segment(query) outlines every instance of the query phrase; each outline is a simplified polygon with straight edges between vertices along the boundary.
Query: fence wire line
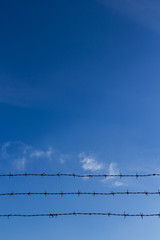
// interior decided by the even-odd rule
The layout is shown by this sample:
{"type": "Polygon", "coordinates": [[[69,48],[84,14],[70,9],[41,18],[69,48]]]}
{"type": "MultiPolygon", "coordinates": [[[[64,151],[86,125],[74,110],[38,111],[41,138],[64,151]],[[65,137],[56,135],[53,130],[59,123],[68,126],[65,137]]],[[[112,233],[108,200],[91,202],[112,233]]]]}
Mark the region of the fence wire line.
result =
{"type": "Polygon", "coordinates": [[[72,212],[68,213],[53,213],[35,214],[0,214],[0,217],[8,217],[6,218],[15,217],[52,217],[67,216],[83,216],[81,215],[88,216],[109,216],[107,217],[114,216],[127,218],[125,217],[141,217],[143,219],[145,217],[160,217],[160,213],[145,214],[141,213],[135,214],[130,214],[123,212],[125,213],[120,213],[102,212],[103,213],[97,212],[72,212]]]}
{"type": "Polygon", "coordinates": [[[160,175],[160,173],[141,174],[120,174],[122,173],[118,174],[85,174],[67,173],[10,173],[8,174],[0,174],[0,177],[31,177],[29,176],[38,177],[66,177],[83,178],[95,178],[99,177],[110,178],[117,177],[124,178],[131,177],[135,178],[144,177],[159,177],[160,175]]]}
{"type": "Polygon", "coordinates": [[[128,190],[124,192],[84,192],[80,191],[74,192],[62,192],[64,191],[58,192],[46,192],[48,191],[40,192],[16,192],[4,193],[0,193],[0,196],[21,196],[25,195],[29,196],[34,195],[42,195],[46,196],[51,195],[57,195],[61,196],[70,195],[75,195],[79,196],[84,195],[99,196],[97,195],[106,196],[124,195],[147,195],[145,196],[152,195],[159,195],[160,197],[160,190],[152,192],[144,191],[136,191],[138,192],[128,191],[128,190]]]}

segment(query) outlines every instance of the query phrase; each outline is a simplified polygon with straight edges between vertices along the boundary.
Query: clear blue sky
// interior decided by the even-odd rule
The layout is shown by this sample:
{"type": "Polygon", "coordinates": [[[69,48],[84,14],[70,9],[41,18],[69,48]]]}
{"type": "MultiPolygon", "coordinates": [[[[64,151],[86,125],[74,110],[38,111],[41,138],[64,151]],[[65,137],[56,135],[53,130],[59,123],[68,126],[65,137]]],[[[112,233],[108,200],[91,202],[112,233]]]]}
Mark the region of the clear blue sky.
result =
{"type": "MultiPolygon", "coordinates": [[[[160,171],[160,83],[159,79],[160,73],[159,65],[160,61],[160,3],[156,0],[118,0],[113,0],[49,1],[33,0],[28,2],[7,0],[0,3],[0,173],[17,172],[53,172],[102,173],[144,173],[160,171]]],[[[6,240],[13,239],[21,240],[46,239],[94,239],[131,239],[159,240],[159,219],[116,218],[112,217],[60,217],[56,219],[41,218],[29,219],[0,219],[1,231],[1,238],[6,240]]],[[[133,197],[129,196],[109,197],[51,197],[40,197],[36,196],[24,197],[4,197],[0,199],[1,207],[0,214],[11,213],[34,213],[86,211],[100,212],[159,213],[159,197],[153,196],[133,197]]],[[[9,179],[0,179],[0,192],[21,191],[94,191],[157,190],[160,186],[159,178],[152,179],[126,180],[113,178],[106,181],[89,179],[84,180],[57,178],[52,179],[25,178],[9,179]]]]}

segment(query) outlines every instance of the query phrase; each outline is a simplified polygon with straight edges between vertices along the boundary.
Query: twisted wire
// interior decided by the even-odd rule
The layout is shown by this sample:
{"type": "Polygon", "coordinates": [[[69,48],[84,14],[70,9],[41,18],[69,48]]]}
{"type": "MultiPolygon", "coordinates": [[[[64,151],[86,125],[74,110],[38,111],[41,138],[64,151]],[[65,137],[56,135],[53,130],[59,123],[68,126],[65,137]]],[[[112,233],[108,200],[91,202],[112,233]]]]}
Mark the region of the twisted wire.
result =
{"type": "Polygon", "coordinates": [[[125,178],[131,177],[135,178],[146,177],[159,177],[160,175],[160,173],[156,173],[142,174],[109,174],[85,174],[67,173],[11,173],[7,174],[0,174],[0,177],[31,177],[29,176],[38,177],[66,177],[83,178],[95,178],[99,177],[110,178],[116,177],[125,178]]]}
{"type": "Polygon", "coordinates": [[[0,196],[22,196],[29,195],[27,196],[36,195],[42,195],[46,196],[51,195],[58,195],[62,196],[69,195],[75,195],[79,196],[84,195],[99,196],[97,195],[106,196],[124,195],[147,195],[145,196],[152,195],[159,195],[160,197],[160,190],[152,192],[146,191],[135,191],[137,192],[130,191],[126,190],[128,191],[120,192],[87,192],[78,191],[76,192],[62,192],[64,191],[58,192],[46,192],[48,191],[40,192],[16,192],[0,193],[0,196]]]}
{"type": "Polygon", "coordinates": [[[8,217],[6,218],[15,217],[51,217],[66,216],[83,216],[81,215],[88,216],[106,216],[111,217],[109,216],[125,217],[123,218],[130,217],[141,217],[143,219],[145,217],[160,217],[160,213],[143,214],[143,213],[130,214],[123,212],[125,213],[120,213],[102,212],[71,212],[69,213],[54,213],[30,214],[0,214],[0,217],[8,217]]]}

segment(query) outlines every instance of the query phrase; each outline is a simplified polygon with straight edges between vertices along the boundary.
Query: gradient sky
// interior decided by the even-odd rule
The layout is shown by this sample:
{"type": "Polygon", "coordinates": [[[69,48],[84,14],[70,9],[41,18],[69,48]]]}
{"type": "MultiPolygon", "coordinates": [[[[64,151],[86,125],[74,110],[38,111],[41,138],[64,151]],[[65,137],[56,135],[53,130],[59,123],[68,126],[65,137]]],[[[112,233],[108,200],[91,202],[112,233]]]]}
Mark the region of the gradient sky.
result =
{"type": "MultiPolygon", "coordinates": [[[[160,171],[160,82],[159,78],[160,74],[160,3],[156,0],[112,0],[50,1],[34,0],[25,2],[18,0],[8,0],[0,2],[0,173],[19,172],[17,173],[30,172],[101,173],[147,173],[160,171]]],[[[159,240],[159,228],[160,220],[156,218],[141,219],[137,218],[94,217],[60,217],[56,219],[43,218],[25,219],[0,219],[2,239],[32,240],[37,239],[79,240],[84,239],[110,239],[114,240],[125,239],[159,240]]],[[[28,197],[4,197],[0,199],[1,210],[0,214],[20,213],[19,214],[80,211],[130,213],[159,213],[159,196],[154,196],[134,196],[89,197],[85,196],[77,197],[32,196],[28,197]]],[[[35,178],[28,178],[0,179],[0,192],[47,191],[122,191],[129,190],[156,191],[160,186],[159,178],[141,179],[118,179],[114,178],[106,180],[98,179],[35,178]]]]}

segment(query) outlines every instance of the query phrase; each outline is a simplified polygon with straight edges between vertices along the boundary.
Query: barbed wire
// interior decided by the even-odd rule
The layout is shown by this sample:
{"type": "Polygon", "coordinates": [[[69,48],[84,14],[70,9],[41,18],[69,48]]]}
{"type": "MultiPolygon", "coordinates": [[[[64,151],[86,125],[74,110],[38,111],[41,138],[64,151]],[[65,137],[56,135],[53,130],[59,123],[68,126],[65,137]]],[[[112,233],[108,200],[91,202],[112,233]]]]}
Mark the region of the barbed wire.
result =
{"type": "Polygon", "coordinates": [[[0,217],[8,217],[6,218],[15,217],[52,217],[67,216],[83,216],[81,215],[88,216],[106,216],[111,217],[109,216],[125,217],[123,218],[130,217],[141,217],[143,219],[145,217],[160,217],[160,213],[145,214],[141,213],[135,214],[130,214],[123,212],[125,213],[120,213],[102,212],[103,213],[97,212],[72,212],[68,213],[53,213],[35,214],[0,214],[0,217]]]}
{"type": "Polygon", "coordinates": [[[122,173],[118,174],[85,174],[67,173],[11,173],[7,174],[0,174],[0,177],[32,177],[30,176],[37,177],[66,177],[83,178],[94,178],[98,177],[111,178],[115,177],[126,178],[131,177],[135,178],[146,177],[159,177],[160,175],[160,173],[156,173],[142,174],[120,174],[122,173]]]}
{"type": "Polygon", "coordinates": [[[152,195],[159,195],[160,197],[160,190],[152,192],[146,191],[135,191],[137,192],[130,191],[126,190],[128,191],[120,192],[87,192],[78,191],[76,192],[62,192],[64,191],[58,192],[46,192],[48,191],[40,192],[14,192],[4,193],[0,193],[0,196],[18,196],[29,195],[27,196],[36,195],[42,195],[46,196],[51,195],[58,195],[62,196],[69,195],[75,195],[79,196],[84,195],[99,196],[97,195],[107,196],[124,195],[147,195],[145,196],[152,195]]]}

